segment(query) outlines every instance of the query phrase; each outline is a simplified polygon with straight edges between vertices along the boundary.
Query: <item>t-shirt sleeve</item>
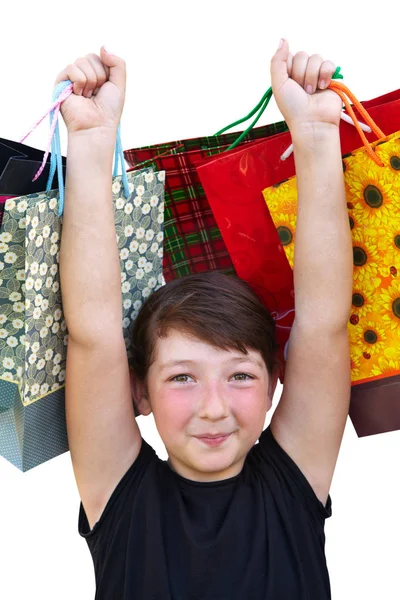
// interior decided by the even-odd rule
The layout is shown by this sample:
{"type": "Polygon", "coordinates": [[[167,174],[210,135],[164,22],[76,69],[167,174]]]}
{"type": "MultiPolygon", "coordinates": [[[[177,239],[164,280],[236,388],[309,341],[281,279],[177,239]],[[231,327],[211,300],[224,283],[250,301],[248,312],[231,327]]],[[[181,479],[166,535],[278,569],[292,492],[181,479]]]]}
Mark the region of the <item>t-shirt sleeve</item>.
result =
{"type": "Polygon", "coordinates": [[[100,518],[95,524],[91,530],[89,524],[82,502],[80,504],[78,526],[78,531],[81,536],[86,539],[91,550],[94,551],[97,544],[97,538],[110,534],[121,522],[131,509],[134,500],[135,494],[149,466],[153,463],[160,460],[157,456],[155,452],[145,440],[142,440],[142,445],[139,453],[135,461],[124,475],[117,485],[109,499],[107,504],[100,518]]]}
{"type": "Polygon", "coordinates": [[[312,514],[317,517],[319,521],[323,521],[332,515],[332,502],[329,494],[325,507],[315,493],[311,485],[303,473],[294,461],[277,442],[272,433],[269,425],[263,432],[255,448],[261,459],[268,467],[274,471],[276,475],[282,482],[292,496],[296,498],[311,511],[312,514]]]}

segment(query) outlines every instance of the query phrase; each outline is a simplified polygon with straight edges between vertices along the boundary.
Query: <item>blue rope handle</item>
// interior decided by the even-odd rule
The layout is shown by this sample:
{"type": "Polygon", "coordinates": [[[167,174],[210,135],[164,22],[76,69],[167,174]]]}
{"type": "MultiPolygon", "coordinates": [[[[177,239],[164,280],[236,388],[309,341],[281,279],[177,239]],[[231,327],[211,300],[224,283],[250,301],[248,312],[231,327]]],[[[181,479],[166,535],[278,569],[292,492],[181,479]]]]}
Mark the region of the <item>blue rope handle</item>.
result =
{"type": "MultiPolygon", "coordinates": [[[[64,186],[61,149],[59,123],[57,119],[57,121],[51,143],[51,149],[50,170],[46,188],[47,193],[52,189],[53,181],[57,170],[57,174],[59,193],[59,209],[58,214],[59,218],[63,215],[65,199],[65,191],[64,186]]],[[[120,164],[122,169],[122,180],[125,198],[128,198],[130,194],[129,189],[129,184],[126,171],[124,167],[125,163],[121,138],[121,128],[118,124],[115,153],[113,176],[117,176],[120,164]]],[[[53,92],[53,102],[55,102],[66,87],[73,82],[66,80],[56,85],[53,92]]],[[[50,123],[53,121],[54,113],[54,109],[50,114],[50,123]]]]}

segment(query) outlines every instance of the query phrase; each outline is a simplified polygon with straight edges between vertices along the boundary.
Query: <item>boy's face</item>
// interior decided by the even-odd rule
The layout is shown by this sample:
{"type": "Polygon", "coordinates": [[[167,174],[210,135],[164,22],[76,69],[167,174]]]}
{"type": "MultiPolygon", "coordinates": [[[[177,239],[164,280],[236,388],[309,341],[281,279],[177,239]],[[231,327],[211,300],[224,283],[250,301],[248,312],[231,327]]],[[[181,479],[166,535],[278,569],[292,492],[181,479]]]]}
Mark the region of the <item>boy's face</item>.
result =
{"type": "Polygon", "coordinates": [[[250,350],[247,355],[234,350],[221,350],[181,332],[171,329],[166,337],[158,339],[155,350],[154,361],[149,370],[147,380],[147,397],[160,435],[168,451],[170,466],[184,478],[199,481],[209,481],[225,479],[236,475],[241,471],[246,455],[262,432],[267,412],[271,405],[276,382],[270,382],[268,371],[260,353],[250,350]]]}

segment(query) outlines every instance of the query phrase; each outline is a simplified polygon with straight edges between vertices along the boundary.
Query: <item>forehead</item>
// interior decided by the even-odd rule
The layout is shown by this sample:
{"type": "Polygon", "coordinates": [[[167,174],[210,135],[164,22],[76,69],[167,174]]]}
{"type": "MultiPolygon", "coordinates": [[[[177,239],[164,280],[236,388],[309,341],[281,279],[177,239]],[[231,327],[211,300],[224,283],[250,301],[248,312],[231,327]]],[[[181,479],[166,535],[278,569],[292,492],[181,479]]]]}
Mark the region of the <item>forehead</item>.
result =
{"type": "Polygon", "coordinates": [[[159,364],[174,361],[197,361],[214,363],[227,361],[235,359],[248,360],[257,364],[261,367],[265,365],[260,353],[252,349],[248,349],[248,354],[246,355],[235,349],[221,349],[211,344],[197,338],[187,333],[173,329],[169,329],[166,335],[156,339],[153,358],[155,363],[159,364]]]}

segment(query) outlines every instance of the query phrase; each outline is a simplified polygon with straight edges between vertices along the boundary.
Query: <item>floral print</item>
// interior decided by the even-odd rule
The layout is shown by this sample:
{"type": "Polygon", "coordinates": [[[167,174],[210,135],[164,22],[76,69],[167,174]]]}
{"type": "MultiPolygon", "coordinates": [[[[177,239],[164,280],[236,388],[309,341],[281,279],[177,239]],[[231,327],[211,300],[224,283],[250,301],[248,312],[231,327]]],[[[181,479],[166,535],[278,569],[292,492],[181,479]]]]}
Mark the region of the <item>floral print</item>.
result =
{"type": "MultiPolygon", "coordinates": [[[[22,403],[26,406],[62,388],[65,384],[66,353],[68,342],[68,332],[63,314],[59,274],[59,254],[63,220],[58,218],[58,191],[52,191],[7,200],[0,235],[0,378],[17,384],[20,391],[22,403]]],[[[130,332],[132,324],[143,302],[151,292],[165,283],[162,276],[164,172],[154,173],[147,170],[128,173],[130,198],[124,199],[121,177],[114,177],[112,187],[116,235],[120,257],[123,310],[122,328],[129,358],[131,352],[130,332]],[[138,196],[141,200],[140,205],[134,202],[138,196]]]]}
{"type": "MultiPolygon", "coordinates": [[[[371,160],[364,147],[343,158],[346,193],[353,244],[354,269],[353,298],[349,329],[352,375],[352,382],[361,382],[400,374],[400,137],[398,132],[374,144],[376,153],[384,163],[384,169],[371,160]]],[[[263,194],[290,265],[293,269],[297,207],[297,196],[296,179],[292,178],[280,185],[265,189],[263,194]]]]}

